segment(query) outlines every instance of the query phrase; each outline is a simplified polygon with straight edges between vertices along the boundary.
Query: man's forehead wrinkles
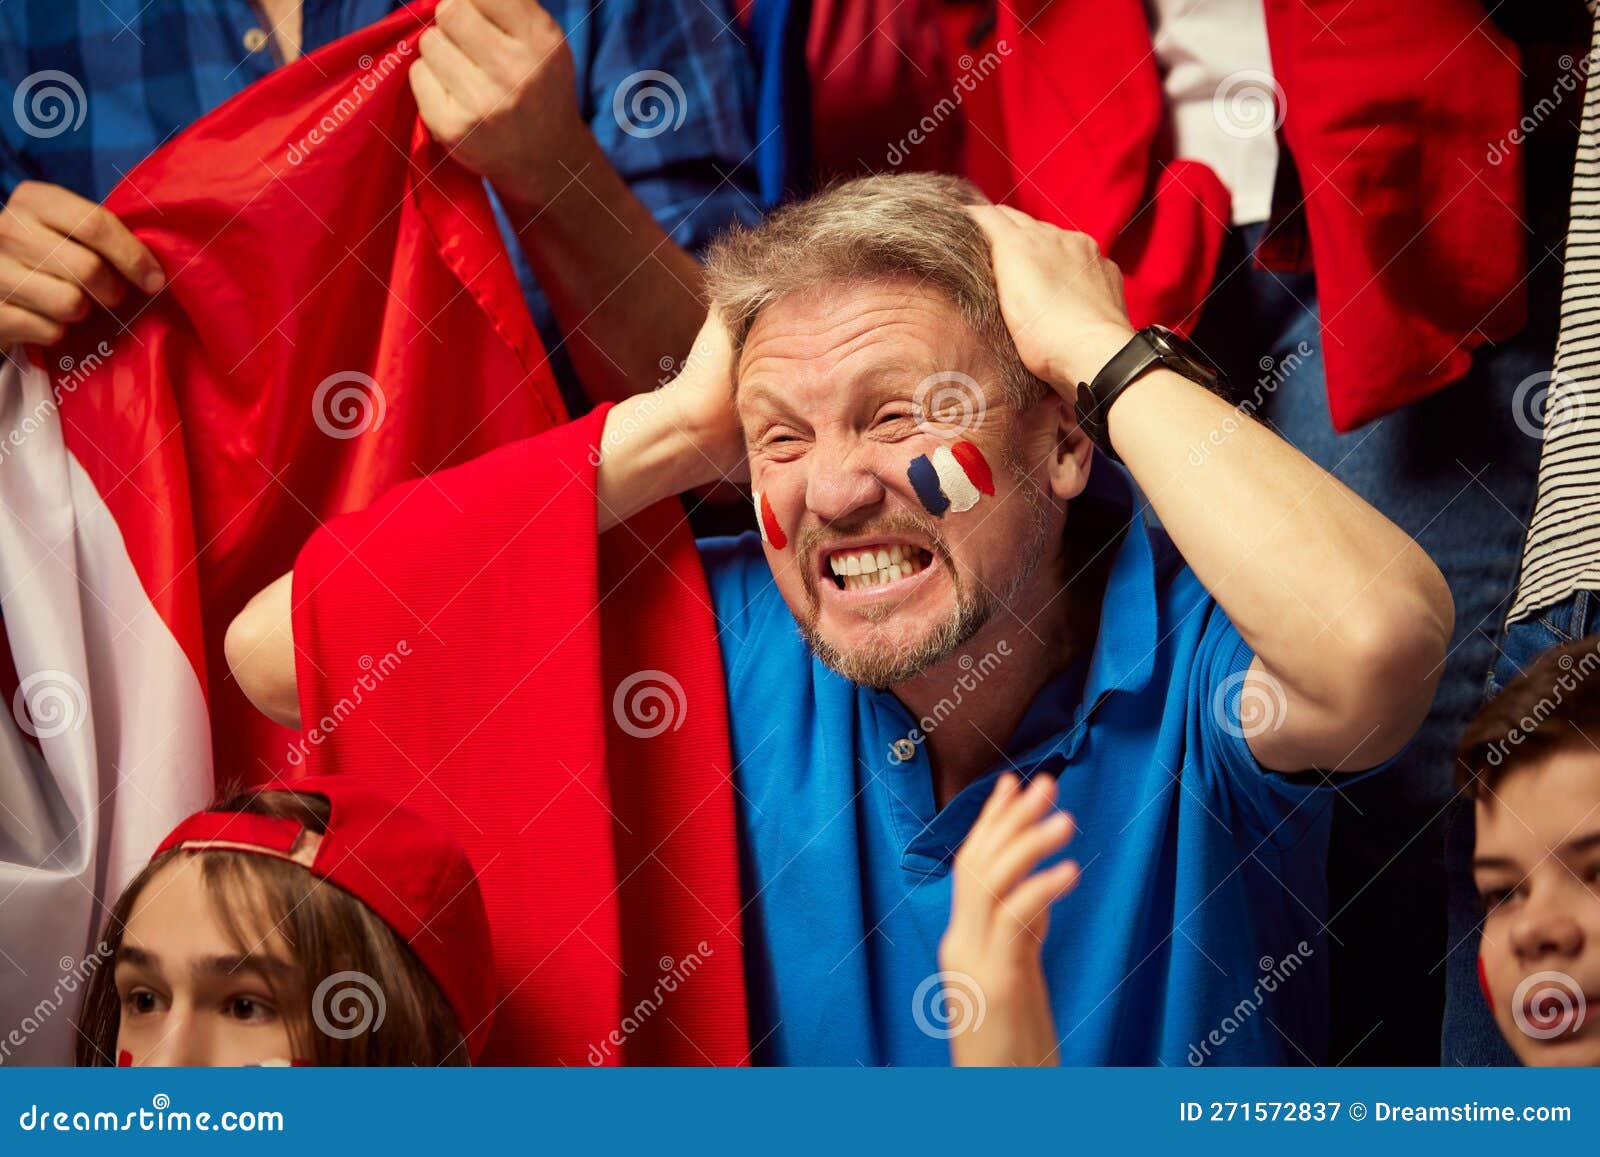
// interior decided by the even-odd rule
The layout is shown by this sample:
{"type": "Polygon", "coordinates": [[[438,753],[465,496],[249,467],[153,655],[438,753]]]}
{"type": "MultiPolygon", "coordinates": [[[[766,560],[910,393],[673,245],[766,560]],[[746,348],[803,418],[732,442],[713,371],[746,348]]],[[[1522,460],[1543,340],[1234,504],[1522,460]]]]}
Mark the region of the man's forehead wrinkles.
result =
{"type": "Polygon", "coordinates": [[[823,357],[848,358],[864,348],[888,339],[911,340],[932,349],[938,341],[941,331],[937,314],[933,311],[912,311],[904,309],[881,309],[867,311],[834,320],[831,324],[804,325],[799,319],[776,321],[764,332],[754,331],[756,339],[746,344],[743,360],[746,368],[765,359],[811,361],[823,357]]]}
{"type": "Polygon", "coordinates": [[[855,393],[869,387],[881,392],[897,389],[909,395],[927,375],[938,370],[972,370],[984,361],[974,336],[963,329],[957,315],[936,305],[913,312],[897,307],[872,308],[851,316],[846,324],[790,328],[786,320],[779,321],[780,329],[757,335],[744,349],[738,375],[740,402],[752,397],[793,406],[795,389],[813,384],[852,385],[855,393]]]}

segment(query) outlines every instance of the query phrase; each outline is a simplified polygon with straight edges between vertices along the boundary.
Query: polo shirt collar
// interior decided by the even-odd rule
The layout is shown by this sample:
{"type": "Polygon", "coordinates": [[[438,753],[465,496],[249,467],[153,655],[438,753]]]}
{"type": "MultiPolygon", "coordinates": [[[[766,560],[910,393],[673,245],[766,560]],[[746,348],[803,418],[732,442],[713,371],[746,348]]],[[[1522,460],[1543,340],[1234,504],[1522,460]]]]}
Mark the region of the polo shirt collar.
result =
{"type": "MultiPolygon", "coordinates": [[[[1061,722],[1056,730],[1021,750],[1010,749],[990,772],[965,788],[939,814],[932,814],[931,793],[925,800],[929,812],[915,821],[923,827],[907,831],[902,866],[919,872],[944,872],[1000,772],[1015,768],[1027,776],[1039,771],[1057,774],[1080,750],[1096,708],[1112,693],[1141,691],[1152,682],[1160,627],[1157,595],[1158,561],[1164,536],[1148,527],[1131,481],[1120,465],[1098,458],[1085,494],[1112,503],[1126,514],[1127,526],[1106,580],[1096,641],[1082,684],[1082,693],[1072,702],[1078,674],[1070,669],[1046,682],[1030,704],[1025,722],[1039,712],[1053,713],[1061,722]]],[[[908,774],[926,777],[926,764],[919,758],[908,774]]],[[[907,719],[909,715],[890,692],[880,692],[907,719]]],[[[916,788],[906,787],[918,799],[923,781],[918,779],[916,788]]],[[[1044,729],[1028,727],[1035,735],[1044,729]]]]}
{"type": "Polygon", "coordinates": [[[1112,503],[1125,517],[1127,528],[1108,576],[1101,607],[1098,631],[1085,688],[1084,702],[1092,704],[1112,691],[1141,691],[1152,679],[1159,628],[1157,599],[1156,550],[1144,514],[1144,504],[1123,466],[1097,455],[1084,496],[1112,503]]]}
{"type": "MultiPolygon", "coordinates": [[[[1143,503],[1127,471],[1119,464],[1097,455],[1084,496],[1111,504],[1126,521],[1126,528],[1107,577],[1101,603],[1097,634],[1081,692],[1070,718],[1052,738],[1035,744],[1025,751],[1008,753],[1015,765],[1025,771],[1038,768],[1057,772],[1060,764],[1073,758],[1085,740],[1089,718],[1111,693],[1143,691],[1153,678],[1160,627],[1157,594],[1157,536],[1145,521],[1143,503]]],[[[1058,688],[1054,679],[1037,692],[1035,706],[1045,707],[1036,700],[1058,688]]]]}

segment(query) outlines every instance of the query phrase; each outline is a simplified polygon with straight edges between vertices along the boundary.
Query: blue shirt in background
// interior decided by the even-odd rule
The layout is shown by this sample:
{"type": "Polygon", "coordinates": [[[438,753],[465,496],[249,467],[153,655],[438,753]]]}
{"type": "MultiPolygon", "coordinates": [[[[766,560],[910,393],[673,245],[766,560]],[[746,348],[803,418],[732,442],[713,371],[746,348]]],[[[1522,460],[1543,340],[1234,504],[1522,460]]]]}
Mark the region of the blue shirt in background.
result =
{"type": "MultiPolygon", "coordinates": [[[[99,201],[141,160],[175,134],[281,64],[261,15],[248,0],[5,0],[0,15],[0,201],[23,179],[42,180],[99,201]],[[19,95],[25,103],[49,90],[65,96],[23,119],[12,114],[19,95]]],[[[752,222],[759,217],[750,122],[755,86],[750,51],[722,0],[542,0],[566,34],[575,64],[579,108],[613,166],[674,241],[692,251],[731,221],[752,222]],[[613,112],[614,96],[652,83],[671,104],[674,127],[664,130],[647,109],[628,133],[613,112]],[[670,75],[679,88],[637,75],[649,69],[670,75]]],[[[394,0],[304,0],[302,42],[307,54],[400,8],[394,0]]],[[[561,331],[502,214],[502,233],[572,413],[588,409],[564,352],[561,331]]]]}
{"type": "MultiPolygon", "coordinates": [[[[893,694],[854,686],[812,657],[772,579],[757,535],[701,541],[701,550],[720,627],[731,722],[753,1039],[761,1063],[832,1065],[946,1065],[951,1021],[977,1014],[980,998],[954,977],[948,1003],[939,1002],[937,947],[949,917],[951,860],[1001,770],[1059,776],[1061,805],[1075,814],[1079,833],[1066,852],[1084,867],[1078,888],[1056,906],[1042,953],[1064,1064],[1296,1064],[1322,1060],[1327,1041],[1326,854],[1332,795],[1321,775],[1283,777],[1256,764],[1240,726],[1239,688],[1253,653],[1164,536],[1135,517],[1111,565],[1094,653],[1041,689],[1005,753],[985,775],[936,812],[925,744],[904,742],[919,724],[893,694]]],[[[962,679],[1006,679],[1006,655],[975,656],[962,679]]],[[[934,725],[967,726],[955,705],[934,725]]]]}

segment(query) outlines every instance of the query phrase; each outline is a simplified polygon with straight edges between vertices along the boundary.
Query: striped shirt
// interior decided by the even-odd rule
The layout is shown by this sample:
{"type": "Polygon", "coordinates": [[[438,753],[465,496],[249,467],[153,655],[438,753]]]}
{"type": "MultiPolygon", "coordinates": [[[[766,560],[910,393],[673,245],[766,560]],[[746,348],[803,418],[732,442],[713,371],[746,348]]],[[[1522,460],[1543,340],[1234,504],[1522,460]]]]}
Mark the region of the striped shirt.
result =
{"type": "MultiPolygon", "coordinates": [[[[1580,590],[1600,590],[1600,77],[1600,0],[1588,0],[1597,29],[1588,58],[1589,70],[1571,198],[1571,214],[1565,257],[1559,337],[1554,368],[1544,395],[1543,438],[1536,505],[1524,551],[1520,581],[1509,619],[1515,621],[1552,606],[1580,590]]],[[[1520,412],[1539,383],[1529,380],[1516,400],[1520,412]]]]}

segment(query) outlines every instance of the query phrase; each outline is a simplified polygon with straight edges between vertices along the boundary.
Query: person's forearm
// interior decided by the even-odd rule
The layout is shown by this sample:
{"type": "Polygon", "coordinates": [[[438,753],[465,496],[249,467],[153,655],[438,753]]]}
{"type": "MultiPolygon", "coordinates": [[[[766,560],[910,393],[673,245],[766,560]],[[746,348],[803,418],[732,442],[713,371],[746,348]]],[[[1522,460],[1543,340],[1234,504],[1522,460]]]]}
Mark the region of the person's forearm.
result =
{"type": "Polygon", "coordinates": [[[705,314],[700,265],[668,237],[615,171],[589,132],[580,133],[573,158],[545,183],[550,188],[536,200],[519,202],[501,193],[518,232],[520,245],[552,306],[580,380],[592,401],[618,400],[656,386],[664,365],[684,358],[705,314]]]}
{"type": "MultiPolygon", "coordinates": [[[[1363,500],[1261,424],[1177,373],[1158,369],[1130,387],[1112,407],[1108,428],[1113,447],[1129,467],[1183,556],[1272,675],[1301,698],[1356,719],[1371,715],[1380,731],[1349,756],[1350,766],[1388,753],[1406,738],[1404,720],[1418,721],[1430,703],[1454,620],[1448,588],[1437,568],[1416,543],[1363,500]]],[[[1330,749],[1352,738],[1334,733],[1330,749]]]]}
{"type": "Polygon", "coordinates": [[[618,402],[606,416],[596,477],[598,528],[601,534],[661,500],[724,477],[712,459],[704,452],[702,433],[695,429],[678,404],[691,372],[660,389],[618,402]]]}
{"type": "MultiPolygon", "coordinates": [[[[606,417],[596,478],[598,529],[602,533],[658,501],[722,475],[703,451],[703,434],[684,411],[678,391],[693,380],[687,375],[666,388],[619,403],[606,417]]],[[[232,621],[225,637],[225,654],[232,675],[248,699],[268,717],[285,726],[300,727],[294,639],[291,571],[258,593],[232,621]]]]}

